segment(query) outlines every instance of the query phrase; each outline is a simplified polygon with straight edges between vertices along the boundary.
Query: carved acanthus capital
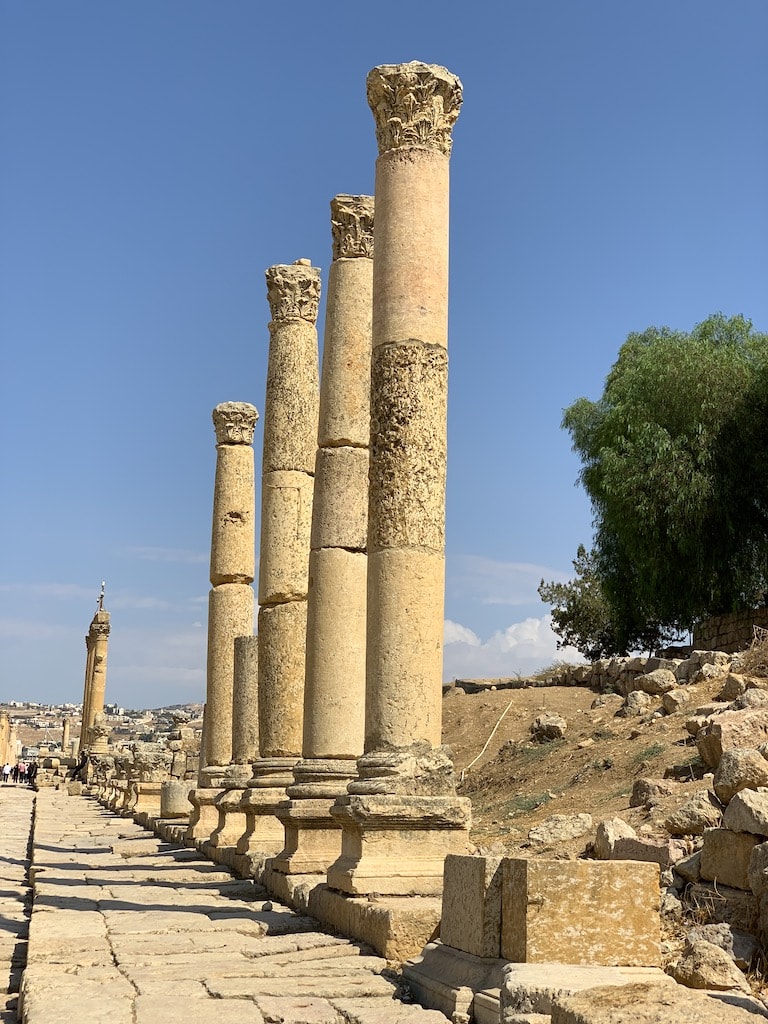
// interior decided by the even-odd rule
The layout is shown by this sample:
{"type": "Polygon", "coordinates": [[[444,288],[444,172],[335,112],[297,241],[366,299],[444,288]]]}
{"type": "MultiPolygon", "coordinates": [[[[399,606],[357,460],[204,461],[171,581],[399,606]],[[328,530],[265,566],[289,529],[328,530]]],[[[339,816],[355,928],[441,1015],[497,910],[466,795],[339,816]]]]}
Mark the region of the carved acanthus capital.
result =
{"type": "Polygon", "coordinates": [[[317,319],[320,295],[320,269],[311,266],[310,260],[301,259],[290,265],[276,265],[269,268],[266,273],[268,300],[273,321],[303,319],[314,325],[317,319]]]}
{"type": "Polygon", "coordinates": [[[370,196],[358,196],[342,194],[334,197],[331,201],[331,224],[333,247],[333,259],[362,257],[373,258],[374,197],[370,196]]]}
{"type": "Polygon", "coordinates": [[[249,445],[253,444],[255,425],[259,417],[257,409],[249,403],[237,402],[227,402],[218,404],[213,410],[212,415],[217,444],[238,444],[249,445]]]}
{"type": "Polygon", "coordinates": [[[380,154],[396,148],[415,146],[436,149],[446,156],[450,155],[452,143],[451,130],[458,116],[462,100],[462,85],[459,78],[443,67],[416,62],[395,65],[383,65],[372,69],[367,78],[367,98],[375,119],[377,140],[380,154]]]}

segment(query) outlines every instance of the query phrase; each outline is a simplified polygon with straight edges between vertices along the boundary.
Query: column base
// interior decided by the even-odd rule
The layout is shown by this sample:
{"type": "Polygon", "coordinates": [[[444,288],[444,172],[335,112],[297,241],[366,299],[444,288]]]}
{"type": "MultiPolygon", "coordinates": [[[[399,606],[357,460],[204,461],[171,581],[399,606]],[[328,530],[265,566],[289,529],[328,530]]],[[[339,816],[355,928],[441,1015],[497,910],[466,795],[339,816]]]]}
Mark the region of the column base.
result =
{"type": "Polygon", "coordinates": [[[213,848],[236,847],[247,828],[246,816],[241,804],[245,789],[227,788],[220,793],[215,802],[218,814],[217,826],[210,836],[210,844],[213,848]]]}
{"type": "Polygon", "coordinates": [[[190,792],[189,797],[192,807],[189,826],[187,833],[187,840],[195,842],[208,840],[218,826],[219,817],[216,800],[224,790],[205,787],[195,789],[190,792]]]}
{"type": "Polygon", "coordinates": [[[442,892],[444,859],[449,854],[465,854],[472,851],[469,835],[471,820],[471,801],[453,796],[349,795],[338,799],[331,809],[331,815],[342,827],[342,854],[328,869],[328,886],[351,895],[438,895],[442,892]]]}
{"type": "Polygon", "coordinates": [[[137,823],[146,825],[146,820],[151,817],[158,817],[160,813],[161,799],[161,782],[140,782],[135,784],[136,798],[132,810],[133,816],[137,821],[140,815],[143,819],[137,823]]]}
{"type": "Polygon", "coordinates": [[[276,816],[277,807],[286,802],[285,790],[281,788],[249,788],[244,790],[239,805],[245,817],[245,828],[236,845],[236,852],[238,856],[261,854],[265,856],[274,856],[284,847],[284,830],[282,822],[276,816]]]}
{"type": "Polygon", "coordinates": [[[312,874],[324,876],[329,866],[339,857],[341,850],[341,829],[339,823],[331,818],[330,811],[332,800],[326,799],[291,800],[278,809],[277,815],[284,828],[285,845],[281,852],[269,862],[271,871],[287,875],[305,875],[312,874]]]}

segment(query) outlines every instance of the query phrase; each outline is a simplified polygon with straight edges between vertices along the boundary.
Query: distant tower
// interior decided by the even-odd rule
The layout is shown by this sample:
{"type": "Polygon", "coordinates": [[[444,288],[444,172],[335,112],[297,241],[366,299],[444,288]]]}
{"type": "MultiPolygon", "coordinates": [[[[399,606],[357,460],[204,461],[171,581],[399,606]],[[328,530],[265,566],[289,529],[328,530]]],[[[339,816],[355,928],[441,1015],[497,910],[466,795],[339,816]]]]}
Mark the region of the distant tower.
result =
{"type": "Polygon", "coordinates": [[[105,582],[102,581],[97,611],[90,625],[88,633],[85,638],[87,653],[84,688],[82,721],[78,753],[90,748],[90,732],[96,715],[103,713],[105,694],[107,659],[107,648],[110,631],[110,614],[104,608],[105,582]]]}

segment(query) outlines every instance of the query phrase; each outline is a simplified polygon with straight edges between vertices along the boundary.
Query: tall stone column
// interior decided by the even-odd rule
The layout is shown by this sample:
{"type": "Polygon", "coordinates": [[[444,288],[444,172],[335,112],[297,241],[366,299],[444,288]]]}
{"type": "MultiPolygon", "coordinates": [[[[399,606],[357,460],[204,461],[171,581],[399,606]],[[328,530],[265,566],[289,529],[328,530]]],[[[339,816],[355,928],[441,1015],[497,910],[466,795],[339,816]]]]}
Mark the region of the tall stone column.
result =
{"type": "Polygon", "coordinates": [[[358,762],[359,780],[349,784],[348,795],[337,800],[332,812],[343,827],[342,855],[328,871],[328,885],[348,893],[433,894],[441,890],[444,855],[467,850],[470,819],[470,801],[456,797],[452,762],[441,744],[442,663],[447,383],[448,247],[449,166],[451,131],[461,105],[461,82],[443,67],[414,63],[376,67],[368,74],[368,100],[375,117],[379,155],[376,166],[376,246],[374,262],[368,570],[367,655],[365,753],[358,762]]]}
{"type": "Polygon", "coordinates": [[[10,723],[6,711],[0,712],[0,769],[8,760],[8,754],[10,730],[10,723]]]}
{"type": "Polygon", "coordinates": [[[106,753],[105,743],[98,743],[99,749],[94,751],[91,733],[97,715],[103,715],[105,695],[108,646],[108,640],[110,632],[110,614],[103,608],[104,596],[104,588],[103,583],[97,611],[89,627],[88,633],[85,639],[87,651],[84,690],[82,721],[78,752],[86,750],[92,753],[106,753]]]}
{"type": "Polygon", "coordinates": [[[199,787],[191,796],[193,810],[190,820],[190,839],[206,839],[216,830],[219,817],[214,801],[224,787],[228,767],[232,758],[232,721],[235,637],[253,633],[255,544],[255,502],[253,440],[258,411],[248,403],[224,402],[213,409],[217,456],[214,487],[210,573],[211,590],[209,596],[206,701],[204,722],[205,766],[199,772],[199,787]]]}
{"type": "Polygon", "coordinates": [[[279,812],[286,831],[284,851],[270,863],[273,871],[286,874],[324,873],[341,851],[339,824],[329,816],[333,799],[345,793],[348,781],[356,776],[356,760],[363,752],[365,713],[365,659],[368,473],[373,245],[373,197],[340,195],[331,200],[333,255],[328,281],[310,555],[302,759],[294,767],[294,781],[287,791],[291,802],[279,812]]]}
{"type": "Polygon", "coordinates": [[[62,751],[62,755],[66,757],[70,757],[69,745],[70,747],[70,718],[64,715],[62,723],[62,739],[61,743],[62,751]]]}
{"type": "Polygon", "coordinates": [[[268,299],[271,313],[262,471],[262,503],[259,583],[258,647],[259,682],[258,703],[260,756],[243,802],[248,827],[237,847],[239,854],[261,852],[273,854],[282,848],[283,829],[275,814],[278,804],[286,799],[285,789],[293,780],[292,769],[302,752],[308,573],[318,411],[318,347],[316,323],[320,293],[320,271],[307,260],[298,260],[293,265],[274,265],[266,271],[268,299]]]}

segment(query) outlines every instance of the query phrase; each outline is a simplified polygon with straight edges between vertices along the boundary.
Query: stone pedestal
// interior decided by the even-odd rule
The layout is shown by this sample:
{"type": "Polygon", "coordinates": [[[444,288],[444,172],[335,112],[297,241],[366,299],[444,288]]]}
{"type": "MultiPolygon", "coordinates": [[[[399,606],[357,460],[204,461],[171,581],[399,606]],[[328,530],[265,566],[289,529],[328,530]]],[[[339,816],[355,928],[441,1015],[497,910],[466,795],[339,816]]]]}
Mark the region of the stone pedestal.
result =
{"type": "Polygon", "coordinates": [[[164,819],[189,819],[191,808],[189,800],[189,795],[195,787],[191,781],[174,780],[161,783],[161,794],[160,817],[164,819]]]}
{"type": "Polygon", "coordinates": [[[376,242],[373,277],[365,753],[358,763],[359,777],[331,810],[344,829],[341,857],[328,870],[328,885],[348,893],[439,893],[446,854],[467,852],[470,821],[469,801],[456,798],[451,761],[440,749],[441,731],[447,385],[448,244],[448,174],[451,133],[461,102],[461,82],[443,67],[414,63],[376,67],[368,76],[368,99],[375,118],[379,153],[376,168],[376,242]]]}

